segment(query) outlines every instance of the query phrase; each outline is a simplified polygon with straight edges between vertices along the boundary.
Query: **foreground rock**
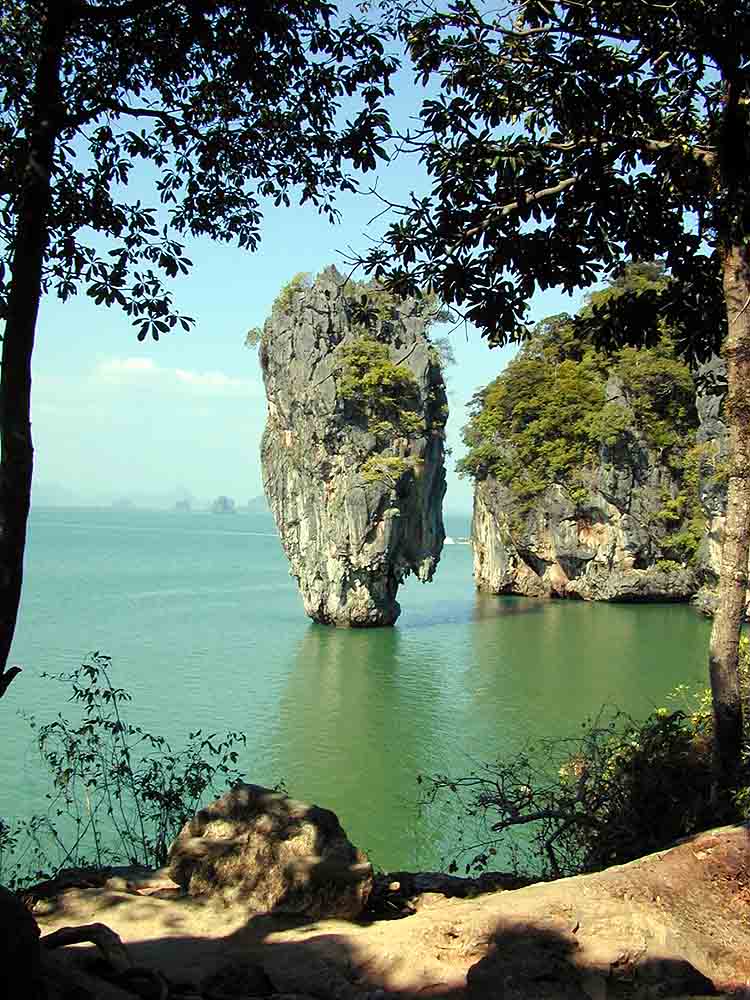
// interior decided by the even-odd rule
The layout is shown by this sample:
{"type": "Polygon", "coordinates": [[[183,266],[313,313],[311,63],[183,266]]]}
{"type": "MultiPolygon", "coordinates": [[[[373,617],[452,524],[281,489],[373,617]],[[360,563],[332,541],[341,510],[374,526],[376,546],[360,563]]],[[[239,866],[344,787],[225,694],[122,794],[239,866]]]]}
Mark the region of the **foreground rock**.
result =
{"type": "Polygon", "coordinates": [[[307,614],[319,623],[362,627],[393,624],[401,611],[396,598],[399,584],[412,572],[423,581],[432,579],[443,545],[442,499],[445,491],[444,434],[447,406],[438,355],[425,333],[428,320],[413,299],[397,306],[370,287],[349,283],[331,266],[310,285],[293,281],[278,298],[260,340],[260,357],[268,402],[268,419],[262,443],[264,489],[307,614]]]}
{"type": "Polygon", "coordinates": [[[296,801],[281,793],[257,785],[241,784],[202,810],[187,823],[171,847],[169,870],[171,878],[192,896],[217,900],[255,912],[295,914],[314,919],[336,917],[354,920],[363,910],[372,887],[372,869],[365,856],[350,843],[333,811],[296,801]]]}
{"type": "Polygon", "coordinates": [[[249,917],[242,906],[216,910],[189,896],[177,900],[162,898],[164,878],[136,876],[122,892],[105,888],[67,890],[55,900],[54,912],[39,918],[44,934],[66,924],[96,920],[108,923],[129,946],[134,963],[161,969],[173,983],[194,983],[193,997],[280,995],[360,1000],[392,996],[519,1000],[543,997],[547,1000],[643,1000],[724,992],[747,997],[750,974],[750,832],[745,825],[700,834],[671,849],[604,872],[465,899],[447,899],[434,891],[423,894],[412,917],[363,925],[330,920],[294,927],[277,917],[249,917]]]}

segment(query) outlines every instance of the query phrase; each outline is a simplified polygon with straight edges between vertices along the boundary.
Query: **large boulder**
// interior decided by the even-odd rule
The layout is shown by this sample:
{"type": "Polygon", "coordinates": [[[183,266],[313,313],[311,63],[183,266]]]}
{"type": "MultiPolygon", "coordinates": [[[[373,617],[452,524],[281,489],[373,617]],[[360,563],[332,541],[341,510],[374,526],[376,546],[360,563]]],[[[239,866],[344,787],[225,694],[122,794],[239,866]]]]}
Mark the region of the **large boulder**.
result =
{"type": "Polygon", "coordinates": [[[240,784],[200,811],[184,827],[170,849],[169,876],[193,896],[219,899],[230,905],[239,904],[254,912],[295,914],[315,919],[330,917],[354,919],[362,912],[372,887],[372,868],[364,854],[351,844],[333,811],[291,799],[282,793],[256,785],[240,784]]]}

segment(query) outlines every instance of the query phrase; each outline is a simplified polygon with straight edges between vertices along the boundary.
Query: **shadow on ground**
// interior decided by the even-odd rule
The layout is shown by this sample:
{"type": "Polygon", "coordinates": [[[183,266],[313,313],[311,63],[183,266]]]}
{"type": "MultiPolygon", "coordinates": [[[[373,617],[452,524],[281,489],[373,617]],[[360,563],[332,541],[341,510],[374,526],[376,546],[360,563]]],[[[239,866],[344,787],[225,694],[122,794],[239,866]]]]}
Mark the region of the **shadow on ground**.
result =
{"type": "Polygon", "coordinates": [[[161,970],[170,986],[166,996],[217,999],[278,995],[299,1000],[349,1000],[431,997],[501,1000],[656,1000],[663,997],[707,996],[719,991],[750,998],[750,847],[747,828],[739,825],[698,835],[669,850],[604,872],[465,899],[451,899],[429,892],[419,899],[416,913],[403,919],[364,923],[328,920],[310,922],[288,915],[242,915],[242,906],[226,907],[152,888],[151,895],[102,888],[70,890],[59,898],[55,912],[39,920],[44,932],[65,925],[99,921],[112,927],[126,942],[135,964],[161,970]]]}

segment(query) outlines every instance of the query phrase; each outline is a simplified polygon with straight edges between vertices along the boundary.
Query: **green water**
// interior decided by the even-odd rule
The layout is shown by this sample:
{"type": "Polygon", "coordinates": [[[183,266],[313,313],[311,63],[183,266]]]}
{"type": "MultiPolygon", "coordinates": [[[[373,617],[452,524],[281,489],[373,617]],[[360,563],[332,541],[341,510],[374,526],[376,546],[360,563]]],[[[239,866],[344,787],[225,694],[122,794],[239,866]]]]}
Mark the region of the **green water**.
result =
{"type": "MultiPolygon", "coordinates": [[[[190,729],[241,729],[248,737],[241,765],[250,781],[271,784],[282,778],[292,794],[334,808],[354,841],[384,868],[435,866],[450,852],[451,818],[443,813],[418,814],[416,775],[445,771],[465,774],[476,760],[486,759],[539,735],[567,735],[604,703],[644,716],[679,682],[698,683],[705,675],[708,623],[687,607],[672,605],[601,605],[489,597],[473,591],[469,546],[446,546],[435,583],[425,586],[411,580],[400,592],[403,613],[396,628],[367,631],[335,630],[313,625],[305,618],[270,519],[260,516],[141,512],[39,510],[32,512],[24,597],[12,659],[26,668],[1,703],[3,738],[0,748],[0,816],[22,815],[38,807],[46,786],[26,723],[16,713],[23,708],[46,720],[62,707],[60,689],[39,675],[75,667],[87,651],[97,649],[114,657],[115,680],[133,692],[131,719],[176,741],[190,729]]],[[[468,525],[456,521],[447,526],[456,536],[468,533],[468,525]]]]}

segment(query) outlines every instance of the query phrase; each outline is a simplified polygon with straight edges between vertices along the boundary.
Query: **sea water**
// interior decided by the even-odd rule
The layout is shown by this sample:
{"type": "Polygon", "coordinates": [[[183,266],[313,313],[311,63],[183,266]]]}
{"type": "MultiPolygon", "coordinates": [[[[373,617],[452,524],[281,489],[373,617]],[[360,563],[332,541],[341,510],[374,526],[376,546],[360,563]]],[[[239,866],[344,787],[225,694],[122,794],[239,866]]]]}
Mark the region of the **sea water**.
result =
{"type": "MultiPolygon", "coordinates": [[[[11,661],[25,668],[0,704],[0,816],[17,817],[40,809],[47,783],[24,711],[44,723],[66,709],[64,688],[40,675],[73,670],[90,650],[111,655],[113,680],[133,695],[127,718],[177,744],[188,731],[242,730],[248,741],[238,764],[250,782],[272,785],[282,780],[292,795],[334,809],[353,841],[384,869],[437,867],[450,857],[460,818],[450,809],[420,809],[418,775],[467,774],[479,763],[513,751],[531,739],[575,735],[582,721],[608,704],[642,717],[664,702],[674,686],[705,681],[709,624],[689,607],[676,605],[601,604],[494,597],[474,591],[471,550],[467,544],[446,545],[433,584],[409,580],[398,593],[403,613],[394,629],[338,630],[313,624],[306,617],[269,515],[143,511],[34,509],[31,515],[22,606],[11,661]]],[[[448,519],[447,530],[455,540],[468,534],[468,519],[448,519]]]]}

